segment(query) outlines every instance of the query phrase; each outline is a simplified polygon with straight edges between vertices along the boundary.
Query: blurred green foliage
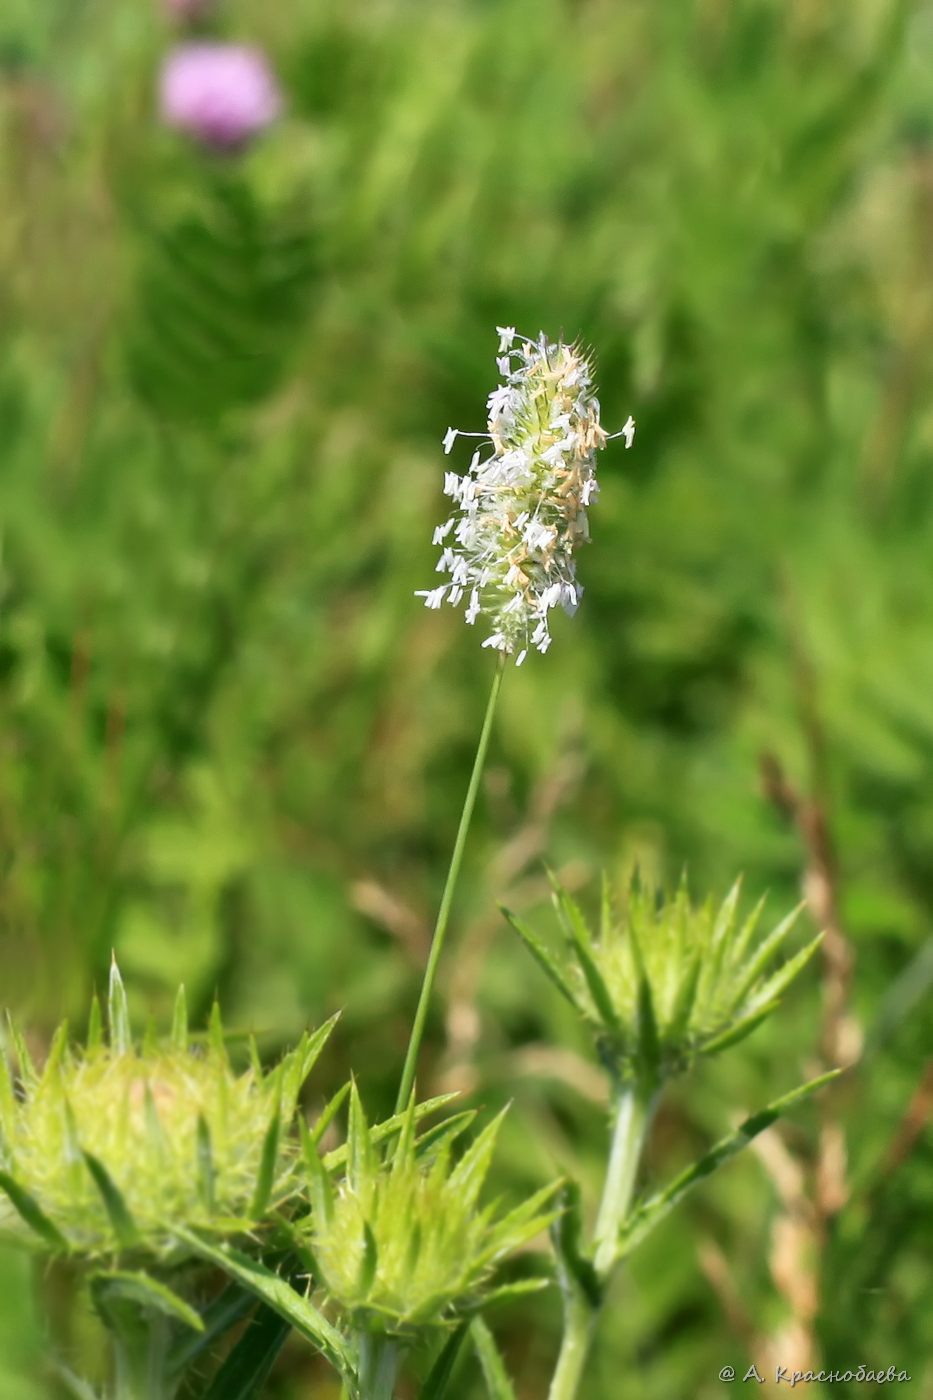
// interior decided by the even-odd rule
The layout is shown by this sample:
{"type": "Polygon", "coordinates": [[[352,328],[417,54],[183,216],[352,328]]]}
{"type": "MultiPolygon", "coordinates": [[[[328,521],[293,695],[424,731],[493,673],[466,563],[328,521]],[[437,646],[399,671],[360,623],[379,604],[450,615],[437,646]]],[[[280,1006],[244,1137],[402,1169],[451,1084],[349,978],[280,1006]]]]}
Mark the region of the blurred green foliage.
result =
{"type": "MultiPolygon", "coordinates": [[[[456,616],[425,613],[411,595],[431,577],[446,425],[481,427],[498,323],[581,336],[596,349],[605,423],[639,422],[635,451],[609,447],[581,574],[588,596],[547,657],[510,675],[420,1090],[459,1086],[489,1109],[513,1096],[504,1184],[538,1185],[558,1163],[596,1184],[605,1131],[583,1040],[495,912],[496,897],[523,911],[545,900],[544,854],[573,886],[633,867],[723,893],[738,870],[780,910],[798,896],[807,853],[758,780],[762,754],[824,806],[837,852],[841,922],[856,954],[852,1009],[868,1046],[861,1067],[830,1098],[848,1136],[850,1197],[822,1242],[814,1332],[827,1365],[896,1364],[931,1385],[933,1155],[919,1083],[929,1054],[933,819],[933,300],[929,253],[933,231],[933,6],[926,0],[327,0],[220,4],[224,32],[266,45],[288,91],[288,119],[240,159],[203,157],[158,127],[155,74],[174,34],[150,0],[5,0],[0,21],[0,820],[2,997],[43,1034],[101,981],[114,946],[138,1000],[165,1023],[178,979],[203,1013],[217,987],[232,1017],[265,1033],[270,1052],[337,1007],[347,1008],[322,1071],[337,1085],[353,1063],[373,1104],[389,1109],[492,664],[456,616]]],[[[720,1394],[719,1367],[745,1364],[788,1320],[771,1268],[781,1191],[751,1158],[726,1172],[637,1254],[604,1326],[586,1396],[700,1397],[720,1394]]],[[[727,1129],[730,1107],[753,1107],[794,1084],[818,1051],[819,974],[747,1048],[676,1091],[660,1118],[648,1170],[659,1181],[727,1129]]],[[[20,1260],[1,1260],[0,1391],[16,1400],[46,1394],[41,1316],[24,1298],[20,1260]]],[[[524,1398],[541,1395],[557,1341],[554,1297],[493,1318],[524,1398]]],[[[45,1284],[70,1357],[94,1355],[94,1328],[45,1284]]],[[[308,1355],[289,1349],[268,1394],[307,1394],[308,1355]]],[[[818,1108],[789,1131],[804,1163],[813,1162],[818,1108]]]]}

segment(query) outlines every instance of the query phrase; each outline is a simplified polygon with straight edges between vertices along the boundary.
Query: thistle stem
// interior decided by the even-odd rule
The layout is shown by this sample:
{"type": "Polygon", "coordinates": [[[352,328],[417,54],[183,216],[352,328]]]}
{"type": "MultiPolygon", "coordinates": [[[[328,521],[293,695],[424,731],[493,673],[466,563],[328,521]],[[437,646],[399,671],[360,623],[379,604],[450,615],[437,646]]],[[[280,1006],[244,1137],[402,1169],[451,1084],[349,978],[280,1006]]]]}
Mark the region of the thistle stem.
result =
{"type": "Polygon", "coordinates": [[[112,1334],[114,1339],[116,1400],[171,1400],[176,1392],[176,1384],[169,1379],[168,1364],[170,1330],[167,1318],[154,1317],[138,1329],[131,1328],[112,1334]]]}
{"type": "MultiPolygon", "coordinates": [[[[603,1299],[616,1267],[620,1230],[630,1209],[638,1167],[657,1098],[655,1086],[636,1083],[619,1085],[614,1099],[612,1141],[609,1160],[593,1238],[593,1260],[603,1299]]],[[[549,1394],[549,1400],[575,1400],[579,1392],[599,1314],[600,1308],[579,1284],[569,1280],[564,1293],[564,1329],[561,1347],[549,1394]]]]}
{"type": "Polygon", "coordinates": [[[393,1400],[401,1355],[398,1343],[388,1338],[361,1331],[358,1336],[359,1385],[361,1400],[393,1400]]]}
{"type": "Polygon", "coordinates": [[[595,1267],[600,1278],[605,1280],[611,1272],[615,1262],[620,1230],[630,1206],[640,1159],[654,1107],[655,1095],[639,1084],[626,1084],[620,1088],[615,1100],[612,1147],[594,1233],[595,1267]]]}
{"type": "Polygon", "coordinates": [[[405,1060],[396,1106],[396,1113],[403,1112],[409,1101],[414,1083],[416,1067],[454,895],[486,756],[505,665],[505,654],[500,652],[494,677],[441,901],[405,1060]]]}
{"type": "Polygon", "coordinates": [[[570,1299],[565,1298],[564,1313],[564,1329],[558,1361],[549,1392],[549,1400],[575,1400],[579,1392],[598,1316],[598,1312],[581,1293],[570,1299]]]}

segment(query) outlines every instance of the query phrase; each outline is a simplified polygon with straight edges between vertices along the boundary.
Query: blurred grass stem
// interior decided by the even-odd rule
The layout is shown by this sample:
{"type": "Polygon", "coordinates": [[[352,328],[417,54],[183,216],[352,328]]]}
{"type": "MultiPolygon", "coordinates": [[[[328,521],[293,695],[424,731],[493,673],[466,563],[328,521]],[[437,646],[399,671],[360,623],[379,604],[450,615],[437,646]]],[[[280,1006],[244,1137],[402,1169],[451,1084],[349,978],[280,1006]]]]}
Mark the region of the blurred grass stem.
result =
{"type": "Polygon", "coordinates": [[[481,732],[433,935],[418,1004],[413,1024],[396,1104],[396,1112],[403,1112],[408,1103],[414,1083],[417,1062],[434,985],[448,925],[450,912],[487,752],[504,671],[505,655],[500,653],[497,663],[481,732]]]}

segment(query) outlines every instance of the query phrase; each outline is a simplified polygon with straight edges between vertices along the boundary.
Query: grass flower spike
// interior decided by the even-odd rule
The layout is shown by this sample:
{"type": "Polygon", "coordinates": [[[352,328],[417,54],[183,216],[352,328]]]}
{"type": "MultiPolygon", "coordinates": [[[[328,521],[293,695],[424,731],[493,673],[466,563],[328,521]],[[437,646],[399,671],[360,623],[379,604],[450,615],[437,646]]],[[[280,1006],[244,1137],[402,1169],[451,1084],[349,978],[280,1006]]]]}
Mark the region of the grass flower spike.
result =
{"type": "MultiPolygon", "coordinates": [[[[468,624],[484,616],[491,629],[482,645],[513,656],[519,666],[532,646],[545,653],[551,642],[549,614],[556,606],[573,615],[584,592],[576,577],[576,545],[588,539],[587,509],[597,498],[596,453],[607,441],[594,394],[590,361],[578,346],[549,341],[543,333],[534,341],[500,327],[498,367],[503,381],[488,397],[488,433],[466,435],[450,427],[443,445],[449,455],[458,436],[479,437],[490,444],[490,454],[476,450],[465,476],[447,471],[444,490],[457,506],[453,515],[434,532],[434,543],[443,547],[436,571],[450,575],[450,581],[419,593],[428,608],[463,604],[468,624]]],[[[635,425],[630,417],[621,433],[630,447],[635,425]]]]}

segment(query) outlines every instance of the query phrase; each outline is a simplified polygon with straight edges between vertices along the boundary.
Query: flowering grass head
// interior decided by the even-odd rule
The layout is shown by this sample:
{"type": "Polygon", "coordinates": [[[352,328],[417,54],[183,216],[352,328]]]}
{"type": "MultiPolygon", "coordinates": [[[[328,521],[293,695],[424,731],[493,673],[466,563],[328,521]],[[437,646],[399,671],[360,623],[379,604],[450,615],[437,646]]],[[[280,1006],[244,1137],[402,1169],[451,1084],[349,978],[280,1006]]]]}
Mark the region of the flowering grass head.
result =
{"type": "Polygon", "coordinates": [[[167,58],[161,74],[160,95],[162,116],[167,125],[182,131],[209,149],[221,152],[238,151],[280,117],[283,103],[278,82],[264,54],[258,48],[218,42],[191,42],[176,47],[167,58]]]}
{"type": "Polygon", "coordinates": [[[493,1155],[502,1115],[486,1128],[457,1162],[452,1155],[452,1145],[473,1119],[467,1112],[416,1138],[414,1104],[410,1105],[396,1149],[386,1163],[378,1157],[354,1086],[352,1090],[346,1176],[336,1187],[312,1147],[307,1153],[311,1191],[310,1243],[319,1280],[355,1330],[404,1337],[433,1326],[447,1327],[500,1296],[541,1286],[540,1279],[496,1288],[494,1275],[503,1260],[548,1226],[555,1214],[548,1208],[558,1187],[547,1187],[505,1214],[495,1204],[480,1206],[479,1199],[493,1155]]]}
{"type": "Polygon", "coordinates": [[[554,901],[563,937],[562,949],[554,953],[525,922],[507,910],[503,911],[543,969],[592,1029],[604,1063],[617,1077],[659,1082],[689,1068],[698,1057],[715,1053],[743,1039],[774,1011],[784,991],[818,948],[819,936],[777,968],[773,961],[797,919],[797,909],[761,940],[756,937],[763,900],[744,921],[737,920],[739,882],[719,907],[711,900],[694,906],[683,884],[672,899],[658,901],[654,891],[634,880],[629,887],[622,916],[617,917],[605,885],[598,935],[593,933],[574,899],[554,880],[554,901]]]}
{"type": "Polygon", "coordinates": [[[219,1013],[215,1012],[207,1044],[202,1049],[189,1045],[183,993],[179,997],[171,1042],[139,1049],[131,1043],[123,986],[114,967],[109,1000],[109,1037],[103,1038],[95,1014],[86,1049],[69,1047],[66,1026],[59,1027],[43,1070],[37,1072],[18,1033],[12,1032],[19,1072],[16,1086],[4,1055],[0,1061],[0,1231],[53,1254],[171,1264],[182,1262],[185,1252],[175,1232],[180,1228],[230,1233],[253,1228],[294,1190],[295,1151],[288,1133],[303,1082],[326,1041],[333,1023],[308,1036],[270,1073],[264,1073],[255,1054],[245,1073],[234,1073],[226,1053],[219,1013]]]}
{"type": "MultiPolygon", "coordinates": [[[[488,396],[488,432],[470,435],[449,428],[443,443],[448,455],[459,436],[480,437],[488,446],[488,455],[477,449],[464,476],[447,471],[444,490],[456,506],[450,518],[435,530],[434,543],[444,546],[436,570],[450,576],[449,582],[419,592],[428,608],[464,604],[468,624],[483,616],[491,629],[482,645],[513,656],[520,665],[532,646],[545,653],[551,642],[549,614],[556,606],[573,615],[584,592],[576,577],[575,551],[588,537],[588,507],[597,499],[596,453],[608,441],[593,388],[591,362],[578,345],[517,336],[513,327],[501,328],[497,364],[503,382],[488,396]]],[[[635,427],[630,418],[621,432],[630,447],[635,427]]]]}

